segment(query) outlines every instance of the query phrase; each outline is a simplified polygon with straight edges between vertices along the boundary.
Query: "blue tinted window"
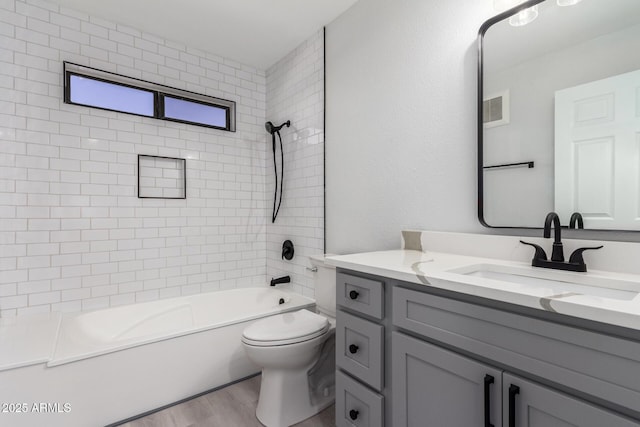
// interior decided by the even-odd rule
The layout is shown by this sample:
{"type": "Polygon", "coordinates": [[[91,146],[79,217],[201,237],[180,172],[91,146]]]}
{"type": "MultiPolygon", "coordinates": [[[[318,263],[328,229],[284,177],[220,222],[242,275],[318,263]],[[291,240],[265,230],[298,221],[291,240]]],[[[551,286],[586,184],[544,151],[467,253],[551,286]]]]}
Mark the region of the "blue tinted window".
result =
{"type": "Polygon", "coordinates": [[[236,102],[199,94],[163,85],[64,61],[64,102],[66,103],[98,108],[164,120],[175,121],[201,126],[212,127],[227,131],[235,132],[235,116],[236,102]]]}
{"type": "Polygon", "coordinates": [[[165,96],[163,97],[164,105],[164,118],[174,120],[183,121],[196,124],[200,124],[222,128],[227,128],[227,109],[221,107],[165,96]]]}
{"type": "Polygon", "coordinates": [[[71,103],[79,104],[116,111],[152,117],[154,117],[154,93],[152,92],[130,87],[76,75],[70,75],[70,91],[69,95],[71,103]]]}

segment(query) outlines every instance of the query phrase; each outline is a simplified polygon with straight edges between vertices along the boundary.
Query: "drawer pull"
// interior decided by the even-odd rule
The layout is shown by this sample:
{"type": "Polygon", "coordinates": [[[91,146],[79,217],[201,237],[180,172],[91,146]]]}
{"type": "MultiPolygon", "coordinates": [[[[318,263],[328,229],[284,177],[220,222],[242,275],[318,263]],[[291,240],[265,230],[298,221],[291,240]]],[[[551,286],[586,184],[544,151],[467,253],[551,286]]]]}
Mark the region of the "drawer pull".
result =
{"type": "Polygon", "coordinates": [[[349,293],[349,295],[350,299],[355,300],[358,298],[359,294],[357,291],[353,290],[352,289],[349,293]]]}
{"type": "Polygon", "coordinates": [[[354,410],[353,409],[349,411],[349,416],[351,420],[356,420],[358,418],[359,412],[360,411],[354,410]]]}
{"type": "Polygon", "coordinates": [[[490,385],[494,383],[494,377],[487,374],[484,378],[484,427],[494,427],[494,425],[490,423],[490,413],[491,409],[490,394],[490,385]]]}
{"type": "Polygon", "coordinates": [[[516,396],[520,391],[520,387],[511,384],[508,391],[509,398],[508,402],[509,408],[509,420],[508,427],[516,427],[516,416],[515,412],[516,410],[516,396]]]}
{"type": "Polygon", "coordinates": [[[357,352],[359,348],[357,345],[353,344],[349,345],[349,352],[352,354],[358,353],[357,352]]]}

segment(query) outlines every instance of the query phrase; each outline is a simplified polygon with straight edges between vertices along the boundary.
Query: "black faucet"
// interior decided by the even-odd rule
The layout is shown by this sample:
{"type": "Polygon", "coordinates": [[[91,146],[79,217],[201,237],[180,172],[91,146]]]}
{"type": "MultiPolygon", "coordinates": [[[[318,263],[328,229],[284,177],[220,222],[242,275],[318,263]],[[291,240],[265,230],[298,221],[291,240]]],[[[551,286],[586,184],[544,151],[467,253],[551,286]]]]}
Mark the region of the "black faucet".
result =
{"type": "Polygon", "coordinates": [[[550,239],[551,231],[551,226],[553,223],[554,231],[554,240],[551,260],[548,260],[546,253],[543,248],[536,244],[526,242],[521,240],[520,242],[535,248],[535,253],[532,262],[532,266],[536,267],[556,269],[569,271],[586,272],[587,268],[582,255],[585,250],[601,249],[604,246],[592,247],[586,247],[577,249],[572,253],[568,262],[564,262],[563,247],[561,240],[561,227],[559,217],[554,211],[546,215],[543,236],[550,239]]]}
{"type": "Polygon", "coordinates": [[[563,245],[561,241],[561,227],[559,217],[556,212],[550,212],[545,219],[544,228],[544,232],[543,234],[544,238],[550,238],[551,230],[551,226],[553,223],[554,233],[554,242],[552,248],[552,252],[551,261],[558,262],[564,262],[563,245]]]}
{"type": "Polygon", "coordinates": [[[270,282],[270,286],[274,286],[278,284],[289,283],[291,282],[291,280],[290,276],[286,275],[288,276],[284,276],[277,278],[272,278],[270,282]]]}
{"type": "Polygon", "coordinates": [[[584,224],[582,215],[578,212],[574,212],[571,216],[570,218],[570,222],[569,227],[571,229],[575,228],[580,229],[584,229],[584,224]]]}

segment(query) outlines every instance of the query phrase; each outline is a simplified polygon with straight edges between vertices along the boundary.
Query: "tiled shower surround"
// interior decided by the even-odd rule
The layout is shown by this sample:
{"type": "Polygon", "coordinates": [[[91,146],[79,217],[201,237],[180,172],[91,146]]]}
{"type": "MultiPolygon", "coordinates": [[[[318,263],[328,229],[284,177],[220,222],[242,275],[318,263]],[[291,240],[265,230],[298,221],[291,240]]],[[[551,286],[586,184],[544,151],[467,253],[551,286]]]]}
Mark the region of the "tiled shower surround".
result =
{"type": "MultiPolygon", "coordinates": [[[[243,286],[264,286],[267,278],[267,249],[271,250],[271,229],[267,225],[273,188],[267,182],[271,161],[270,142],[264,129],[267,97],[266,72],[122,26],[38,0],[0,0],[0,318],[45,311],[80,311],[243,286]],[[64,104],[62,100],[62,61],[68,61],[237,102],[237,129],[235,133],[64,104]],[[137,199],[137,154],[186,158],[187,196],[186,200],[137,199]]],[[[292,212],[288,213],[283,200],[282,218],[306,210],[298,198],[286,201],[292,212]]],[[[307,225],[294,221],[299,227],[291,233],[307,237],[307,225]]],[[[306,91],[306,81],[286,92],[306,91]]],[[[269,89],[279,93],[282,82],[269,89]]],[[[308,201],[315,210],[316,199],[308,201]]]]}
{"type": "Polygon", "coordinates": [[[287,120],[291,120],[291,128],[283,128],[281,132],[284,150],[284,189],[281,208],[276,221],[272,224],[270,219],[273,201],[273,191],[275,179],[273,168],[273,158],[270,137],[267,144],[267,214],[269,223],[267,227],[267,272],[269,278],[285,275],[291,275],[293,289],[307,296],[314,297],[313,274],[305,267],[310,267],[308,256],[322,254],[324,250],[324,36],[321,30],[268,70],[267,71],[267,119],[278,125],[287,120]],[[282,242],[287,239],[291,239],[295,247],[295,256],[290,262],[281,258],[282,242]]]}

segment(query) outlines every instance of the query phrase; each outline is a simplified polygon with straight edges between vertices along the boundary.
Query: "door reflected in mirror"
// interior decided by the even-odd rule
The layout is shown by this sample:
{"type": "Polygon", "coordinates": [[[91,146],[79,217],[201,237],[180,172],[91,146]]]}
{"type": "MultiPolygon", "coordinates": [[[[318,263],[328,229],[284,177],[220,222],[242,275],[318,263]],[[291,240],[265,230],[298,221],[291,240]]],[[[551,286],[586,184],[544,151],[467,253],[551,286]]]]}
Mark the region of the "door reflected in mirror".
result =
{"type": "Polygon", "coordinates": [[[568,226],[572,213],[581,212],[585,229],[640,230],[640,0],[584,0],[571,6],[560,7],[556,0],[532,0],[522,4],[521,8],[538,5],[538,18],[523,26],[512,26],[507,15],[487,21],[480,33],[479,120],[479,218],[483,224],[493,227],[541,227],[546,213],[556,210],[563,226],[568,226]]]}

